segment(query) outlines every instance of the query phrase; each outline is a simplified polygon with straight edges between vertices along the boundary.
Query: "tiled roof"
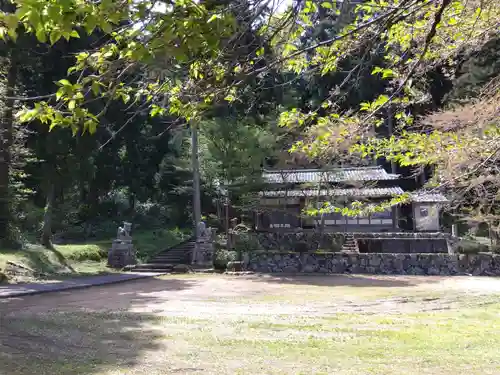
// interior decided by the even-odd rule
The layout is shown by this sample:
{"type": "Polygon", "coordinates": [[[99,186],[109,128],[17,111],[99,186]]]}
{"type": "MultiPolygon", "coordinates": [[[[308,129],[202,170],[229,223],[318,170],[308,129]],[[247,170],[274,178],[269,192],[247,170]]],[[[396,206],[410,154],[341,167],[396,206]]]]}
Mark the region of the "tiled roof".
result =
{"type": "Polygon", "coordinates": [[[351,189],[340,189],[318,190],[313,189],[293,190],[288,190],[266,191],[259,193],[263,197],[316,197],[314,196],[323,197],[327,196],[346,197],[386,197],[400,195],[405,192],[399,187],[390,187],[388,188],[373,188],[351,189]]]}
{"type": "Polygon", "coordinates": [[[287,170],[265,171],[263,174],[263,178],[266,182],[276,184],[288,183],[327,182],[360,181],[394,180],[399,178],[399,175],[387,173],[382,167],[361,167],[359,168],[344,168],[324,170],[318,169],[299,169],[287,170]]]}
{"type": "Polygon", "coordinates": [[[422,203],[433,203],[448,202],[448,200],[444,195],[437,193],[429,193],[422,192],[418,193],[414,193],[412,196],[412,200],[413,202],[422,203]]]}

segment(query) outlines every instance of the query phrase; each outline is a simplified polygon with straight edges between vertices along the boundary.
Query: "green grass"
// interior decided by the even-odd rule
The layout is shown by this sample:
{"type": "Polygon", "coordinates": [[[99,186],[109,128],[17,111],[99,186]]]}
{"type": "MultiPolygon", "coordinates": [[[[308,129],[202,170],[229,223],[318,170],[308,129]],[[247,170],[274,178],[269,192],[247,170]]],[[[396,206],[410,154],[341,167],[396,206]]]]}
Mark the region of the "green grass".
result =
{"type": "Polygon", "coordinates": [[[54,250],[49,250],[37,245],[32,245],[20,250],[16,250],[0,249],[0,269],[5,269],[7,261],[9,261],[26,266],[35,271],[35,278],[40,275],[47,276],[65,275],[72,274],[96,274],[111,271],[106,268],[106,262],[102,257],[100,247],[94,244],[82,244],[78,245],[67,245],[55,246],[54,250]]]}
{"type": "MultiPolygon", "coordinates": [[[[52,276],[79,274],[83,275],[98,274],[112,271],[106,267],[107,253],[112,243],[113,239],[74,244],[56,245],[53,250],[48,250],[39,245],[28,245],[22,250],[0,249],[0,270],[5,269],[7,261],[19,263],[32,269],[37,273],[52,276]]],[[[177,230],[140,231],[132,236],[139,260],[146,260],[158,251],[181,242],[183,238],[183,233],[177,230]]]]}

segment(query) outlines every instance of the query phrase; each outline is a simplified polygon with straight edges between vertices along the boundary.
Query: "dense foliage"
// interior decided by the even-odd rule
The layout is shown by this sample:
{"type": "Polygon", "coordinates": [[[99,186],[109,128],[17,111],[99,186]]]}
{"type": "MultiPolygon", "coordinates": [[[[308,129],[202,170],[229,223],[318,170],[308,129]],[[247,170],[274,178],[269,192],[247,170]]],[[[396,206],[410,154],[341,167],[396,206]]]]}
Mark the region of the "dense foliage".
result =
{"type": "MultiPolygon", "coordinates": [[[[98,2],[82,0],[17,0],[1,2],[0,33],[2,44],[0,191],[0,238],[10,238],[16,225],[35,232],[43,221],[45,243],[49,244],[51,233],[81,226],[84,237],[125,217],[147,226],[188,226],[192,191],[189,158],[190,144],[187,129],[200,130],[204,214],[217,211],[213,203],[221,186],[257,184],[261,169],[284,150],[305,154],[313,164],[357,164],[370,159],[389,163],[402,174],[421,173],[428,189],[447,191],[453,197],[452,212],[458,217],[498,225],[497,182],[499,84],[499,46],[500,6],[494,2],[443,0],[290,1],[278,3],[260,0],[208,1],[181,0],[161,1],[106,0],[98,2]]],[[[389,205],[406,200],[403,195],[385,204],[389,205]]]]}

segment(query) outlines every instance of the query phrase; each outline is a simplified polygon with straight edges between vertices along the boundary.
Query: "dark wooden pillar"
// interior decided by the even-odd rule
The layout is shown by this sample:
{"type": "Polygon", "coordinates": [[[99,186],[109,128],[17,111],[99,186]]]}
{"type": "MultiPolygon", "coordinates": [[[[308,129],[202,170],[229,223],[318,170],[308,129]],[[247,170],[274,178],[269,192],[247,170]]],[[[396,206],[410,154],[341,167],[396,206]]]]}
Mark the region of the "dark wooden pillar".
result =
{"type": "Polygon", "coordinates": [[[398,206],[393,206],[392,209],[392,219],[393,223],[392,227],[395,231],[396,230],[399,228],[399,211],[398,206]]]}

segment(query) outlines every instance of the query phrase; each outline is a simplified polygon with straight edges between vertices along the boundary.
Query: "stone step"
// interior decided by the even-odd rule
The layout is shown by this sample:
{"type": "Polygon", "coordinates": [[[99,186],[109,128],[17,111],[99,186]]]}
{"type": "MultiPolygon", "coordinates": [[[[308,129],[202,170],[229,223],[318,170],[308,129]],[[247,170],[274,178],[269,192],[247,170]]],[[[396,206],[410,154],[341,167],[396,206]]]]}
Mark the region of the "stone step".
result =
{"type": "Polygon", "coordinates": [[[143,264],[132,268],[127,271],[145,273],[147,272],[152,273],[188,273],[193,272],[192,266],[186,264],[168,265],[164,265],[164,268],[158,267],[154,267],[154,265],[148,264],[143,264]]]}
{"type": "Polygon", "coordinates": [[[193,247],[188,247],[190,248],[173,249],[172,249],[165,251],[161,252],[160,254],[164,253],[177,252],[188,252],[193,250],[195,248],[193,247]]]}
{"type": "Polygon", "coordinates": [[[171,254],[159,255],[152,258],[152,259],[156,259],[173,258],[180,258],[185,257],[191,254],[189,253],[184,253],[180,254],[171,254]]]}
{"type": "Polygon", "coordinates": [[[169,268],[162,269],[158,268],[134,268],[129,271],[133,272],[142,273],[142,272],[147,273],[170,273],[173,271],[173,267],[169,268]]]}
{"type": "Polygon", "coordinates": [[[173,251],[159,253],[154,256],[178,255],[187,254],[192,252],[192,248],[191,250],[173,251]]]}
{"type": "Polygon", "coordinates": [[[182,258],[190,255],[192,253],[190,252],[185,252],[187,253],[171,254],[161,254],[154,257],[151,259],[156,259],[173,258],[182,258]]]}
{"type": "Polygon", "coordinates": [[[184,254],[192,252],[195,249],[193,248],[186,249],[188,248],[184,249],[174,249],[166,251],[161,252],[155,255],[158,256],[173,254],[184,254]]]}
{"type": "Polygon", "coordinates": [[[187,259],[183,258],[169,258],[167,259],[153,259],[149,261],[148,260],[148,264],[179,264],[186,263],[187,259]]]}
{"type": "Polygon", "coordinates": [[[358,244],[356,240],[353,235],[345,235],[344,238],[344,242],[341,249],[341,252],[346,253],[355,254],[359,253],[359,249],[358,244]]]}
{"type": "Polygon", "coordinates": [[[135,266],[134,269],[140,269],[144,268],[151,269],[164,269],[171,268],[175,267],[175,264],[169,263],[143,263],[145,264],[140,264],[135,266]]]}
{"type": "Polygon", "coordinates": [[[171,258],[182,258],[187,256],[191,254],[192,253],[180,253],[178,254],[160,254],[152,258],[153,259],[171,258]]]}
{"type": "Polygon", "coordinates": [[[185,251],[189,251],[193,249],[194,249],[194,245],[192,246],[190,246],[175,248],[163,251],[164,252],[179,251],[177,252],[185,251]]]}
{"type": "Polygon", "coordinates": [[[189,241],[165,250],[157,254],[152,258],[148,261],[148,265],[152,265],[154,269],[158,268],[163,264],[168,264],[172,266],[177,266],[187,262],[189,262],[191,255],[194,251],[195,243],[194,241],[189,241]]]}

